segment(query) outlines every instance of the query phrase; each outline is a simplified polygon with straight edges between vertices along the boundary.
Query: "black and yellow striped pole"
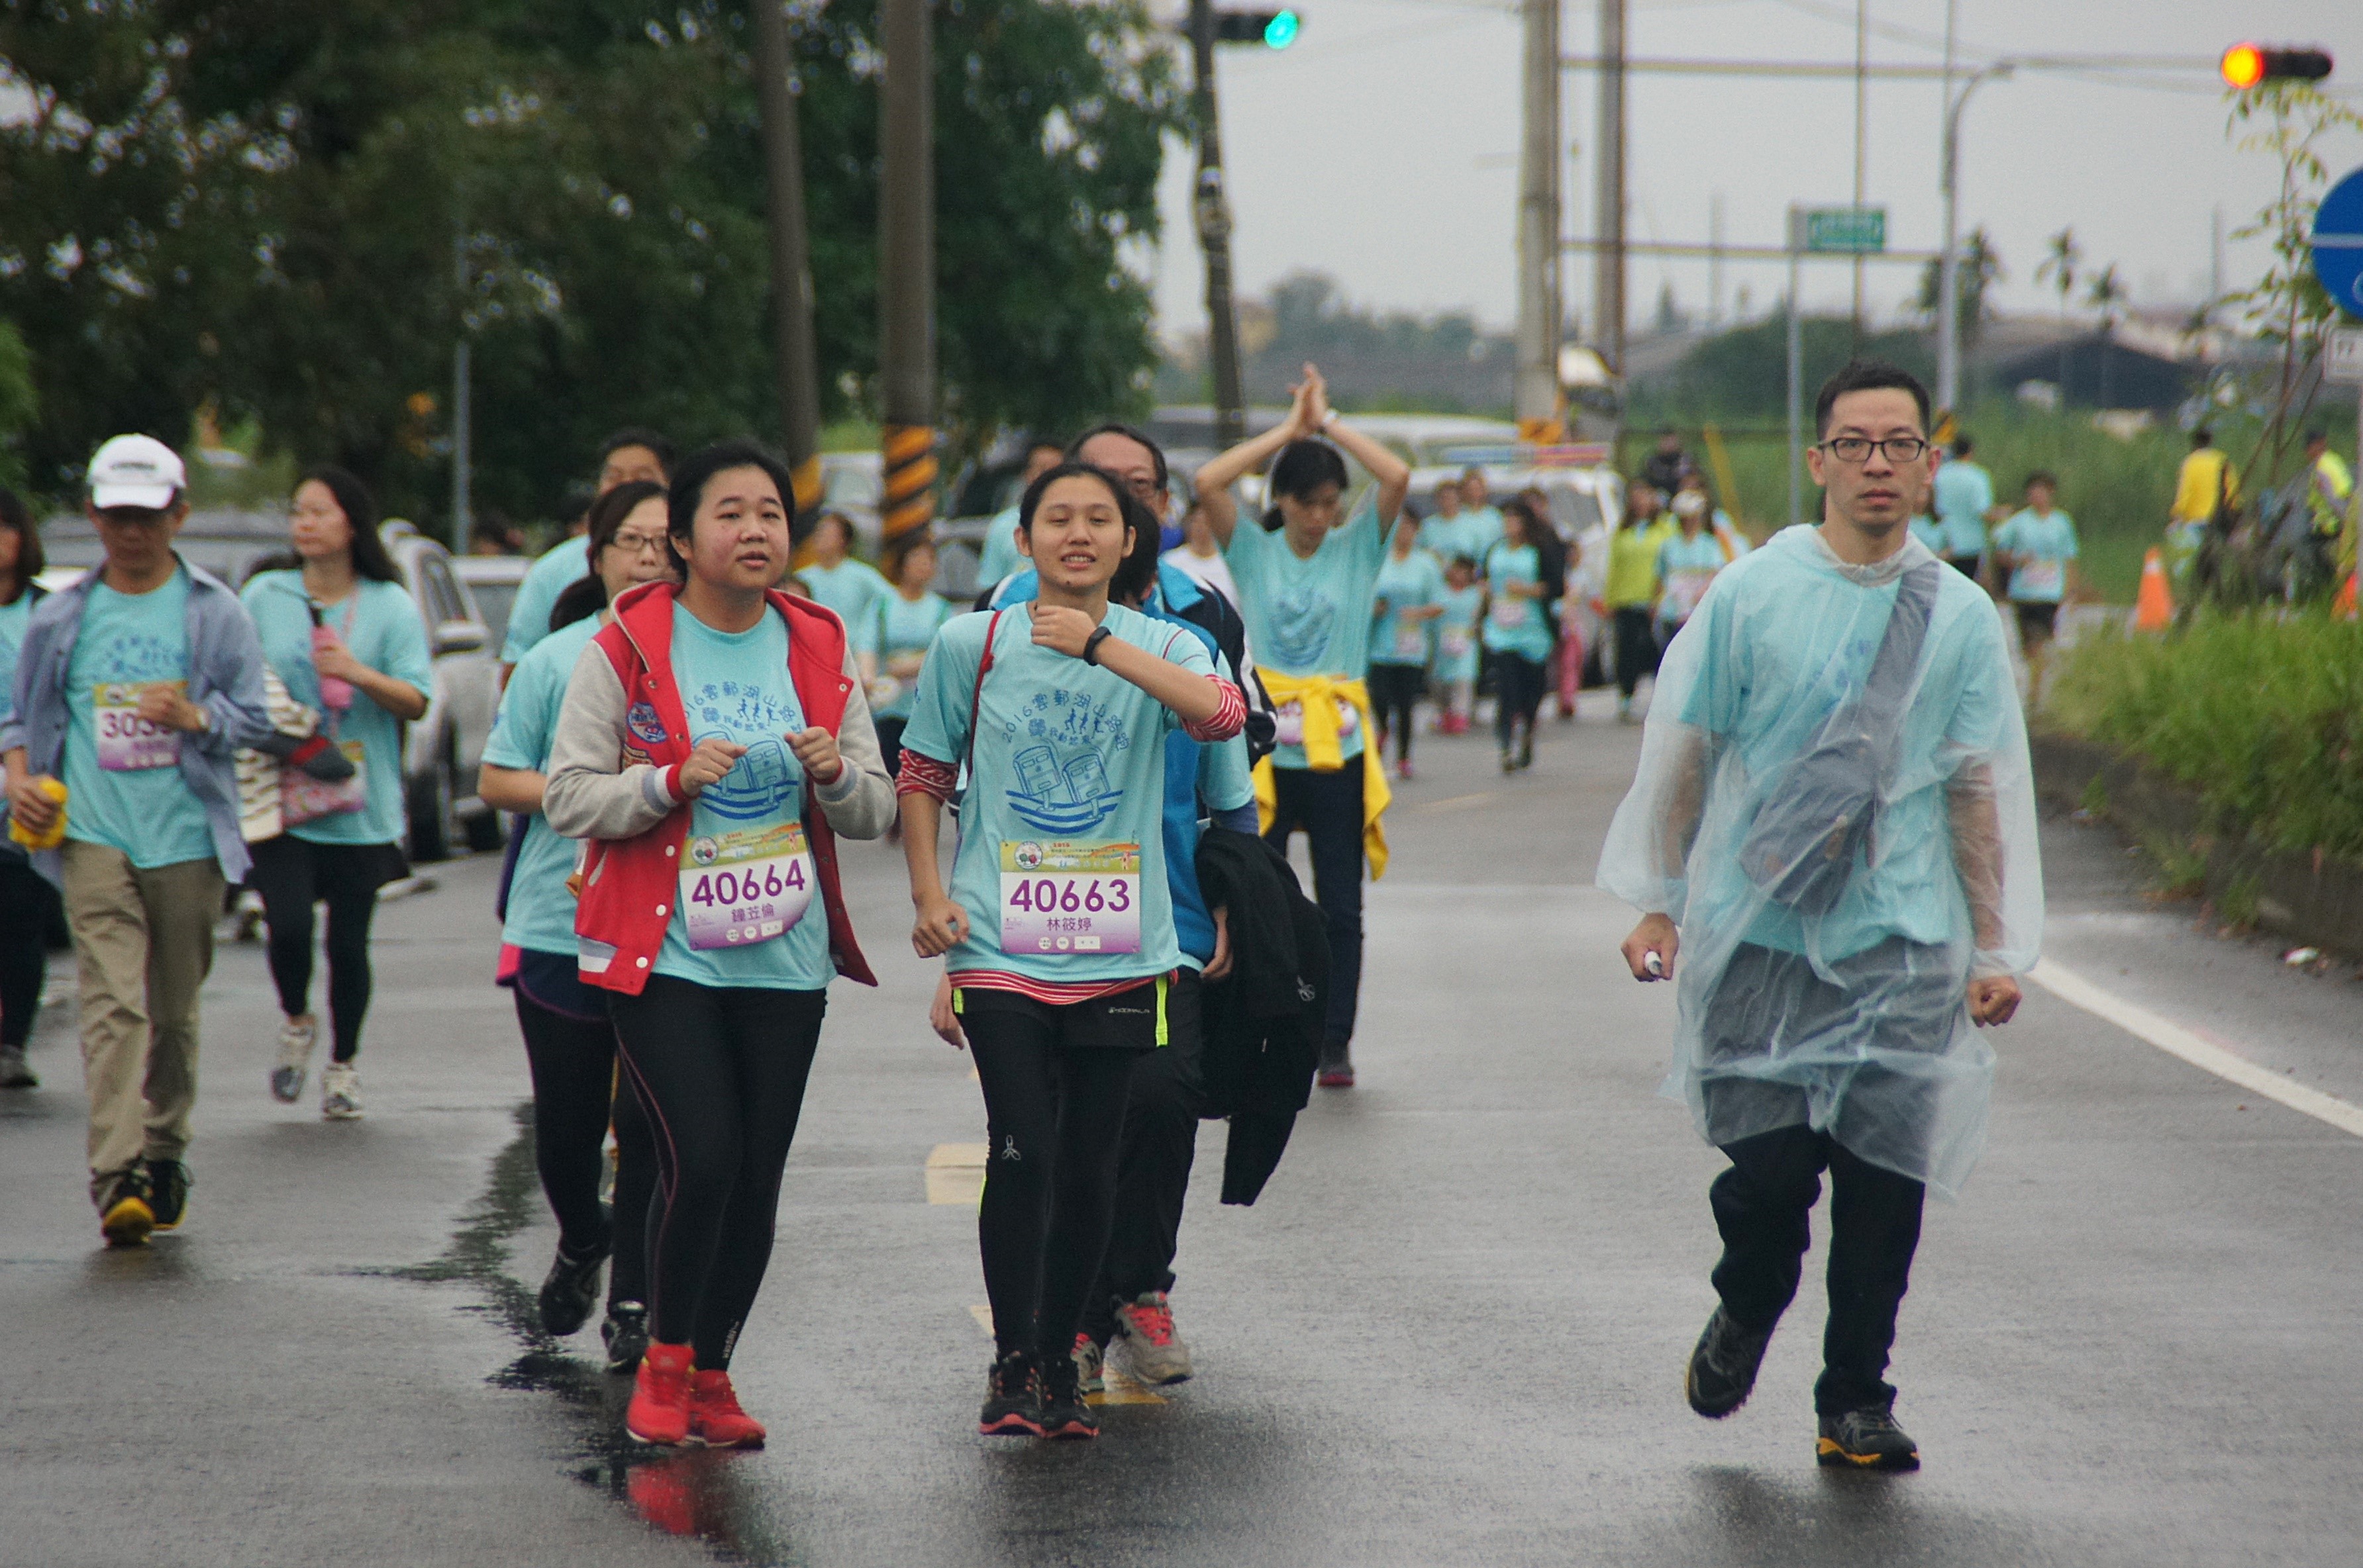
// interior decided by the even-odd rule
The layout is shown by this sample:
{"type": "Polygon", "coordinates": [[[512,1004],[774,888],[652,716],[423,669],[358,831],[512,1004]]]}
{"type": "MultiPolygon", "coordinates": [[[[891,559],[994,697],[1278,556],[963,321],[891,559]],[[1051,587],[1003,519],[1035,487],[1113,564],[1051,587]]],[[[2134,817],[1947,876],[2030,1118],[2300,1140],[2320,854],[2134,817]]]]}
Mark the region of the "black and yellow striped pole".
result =
{"type": "Polygon", "coordinates": [[[881,6],[885,62],[882,104],[881,281],[881,358],[883,555],[890,560],[926,534],[932,519],[937,463],[934,455],[935,381],[931,54],[928,0],[884,0],[881,6]]]}

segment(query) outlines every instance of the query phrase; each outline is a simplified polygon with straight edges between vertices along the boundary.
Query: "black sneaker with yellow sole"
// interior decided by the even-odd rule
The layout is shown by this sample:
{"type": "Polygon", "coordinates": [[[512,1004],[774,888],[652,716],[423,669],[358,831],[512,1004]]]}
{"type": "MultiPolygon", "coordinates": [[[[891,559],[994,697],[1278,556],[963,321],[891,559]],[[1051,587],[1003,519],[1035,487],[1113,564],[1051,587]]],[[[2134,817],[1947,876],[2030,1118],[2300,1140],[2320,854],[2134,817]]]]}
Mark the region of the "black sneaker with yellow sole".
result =
{"type": "Polygon", "coordinates": [[[1716,1306],[1685,1368],[1685,1395],[1692,1410],[1710,1419],[1720,1419],[1739,1408],[1751,1394],[1769,1337],[1769,1331],[1756,1332],[1742,1329],[1720,1305],[1716,1306]]]}
{"type": "Polygon", "coordinates": [[[108,1247],[123,1248],[145,1245],[156,1223],[152,1191],[146,1173],[136,1166],[118,1175],[105,1190],[98,1205],[103,1236],[108,1247]]]}
{"type": "Polygon", "coordinates": [[[168,1232],[177,1230],[184,1220],[193,1178],[186,1165],[178,1160],[150,1159],[143,1162],[150,1190],[150,1200],[156,1231],[168,1232]]]}
{"type": "Polygon", "coordinates": [[[1894,1422],[1890,1407],[1868,1407],[1820,1419],[1817,1460],[1822,1466],[1881,1471],[1912,1471],[1920,1467],[1920,1455],[1915,1442],[1894,1422]]]}

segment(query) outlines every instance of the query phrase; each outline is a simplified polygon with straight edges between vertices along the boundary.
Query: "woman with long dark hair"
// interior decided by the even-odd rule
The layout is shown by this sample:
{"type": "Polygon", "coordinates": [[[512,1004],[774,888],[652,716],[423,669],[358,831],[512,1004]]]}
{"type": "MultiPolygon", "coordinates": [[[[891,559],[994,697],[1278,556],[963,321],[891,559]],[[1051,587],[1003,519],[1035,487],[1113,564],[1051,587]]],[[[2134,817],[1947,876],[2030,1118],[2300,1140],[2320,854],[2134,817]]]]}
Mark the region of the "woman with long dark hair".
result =
{"type": "MultiPolygon", "coordinates": [[[[33,869],[27,851],[0,829],[0,1088],[30,1088],[39,1087],[26,1055],[45,978],[48,932],[57,908],[58,891],[33,869]]],[[[18,652],[32,610],[45,593],[35,580],[46,565],[40,539],[30,511],[12,491],[0,486],[0,718],[10,712],[18,652]]],[[[0,798],[0,823],[6,821],[6,801],[0,798]]]]}
{"type": "Polygon", "coordinates": [[[1485,559],[1486,603],[1481,634],[1484,649],[1492,657],[1497,686],[1496,734],[1503,773],[1532,766],[1535,722],[1544,692],[1547,668],[1555,640],[1545,602],[1551,581],[1537,538],[1547,525],[1537,520],[1531,503],[1522,496],[1511,498],[1503,510],[1503,537],[1489,548],[1485,559]]]}
{"type": "Polygon", "coordinates": [[[1329,407],[1320,372],[1308,364],[1287,421],[1215,458],[1198,471],[1194,484],[1240,591],[1240,607],[1262,685],[1279,707],[1281,745],[1258,767],[1259,802],[1268,802],[1265,836],[1281,848],[1300,827],[1309,839],[1318,904],[1327,923],[1332,973],[1319,1082],[1342,1088],[1355,1082],[1349,1046],[1356,1021],[1362,944],[1360,871],[1367,857],[1374,878],[1383,874],[1388,852],[1381,820],[1391,797],[1381,756],[1368,742],[1372,715],[1365,680],[1376,586],[1392,530],[1409,488],[1410,469],[1393,451],[1351,427],[1329,407]],[[1268,509],[1259,525],[1239,526],[1230,485],[1270,461],[1268,509]],[[1348,477],[1344,454],[1350,454],[1376,480],[1375,491],[1340,522],[1348,477]]]}
{"type": "MultiPolygon", "coordinates": [[[[1181,962],[1161,832],[1169,730],[1215,742],[1238,734],[1246,713],[1239,689],[1220,678],[1194,627],[1157,621],[1111,601],[1111,584],[1155,522],[1105,469],[1067,461],[1039,476],[1020,502],[1022,541],[1039,575],[1033,601],[954,619],[937,634],[925,661],[899,782],[918,954],[945,957],[954,1010],[978,1066],[993,1154],[980,1210],[980,1243],[997,1350],[979,1426],[983,1434],[1094,1438],[1099,1427],[1082,1393],[1073,1344],[1108,1242],[1129,1080],[1136,1059],[1169,1043],[1169,979],[1181,962]],[[971,774],[949,889],[937,856],[941,810],[964,763],[971,774]]],[[[1144,593],[1156,570],[1152,542],[1127,586],[1144,593]]]]}
{"type": "Polygon", "coordinates": [[[607,993],[620,1064],[656,1131],[658,1195],[648,1223],[649,1336],[625,1424],[636,1441],[753,1447],[766,1431],[739,1407],[727,1370],[771,1257],[779,1189],[835,975],[874,983],[854,937],[838,878],[836,834],[876,838],[894,811],[855,658],[835,613],[774,589],[788,564],[791,480],[786,466],[749,442],[710,447],[676,465],[668,501],[668,547],[683,567],[681,586],[656,580],[627,591],[576,660],[552,744],[542,806],[552,830],[588,842],[574,927],[579,976],[607,993]]]}
{"type": "Polygon", "coordinates": [[[319,1028],[310,1005],[315,901],[326,901],[331,1060],[322,1075],[322,1115],[333,1120],[358,1119],[364,1110],[355,1060],[372,988],[368,937],[381,886],[408,873],[400,843],[404,805],[401,726],[426,712],[433,672],[420,613],[379,536],[377,507],[362,482],[341,468],[321,467],[306,471],[294,490],[289,516],[297,568],[261,571],[248,580],[240,596],[259,632],[265,657],[292,699],[320,712],[323,730],[356,769],[342,784],[324,785],[290,768],[284,775],[282,834],[253,845],[249,883],[262,896],[269,932],[268,960],[285,1021],[269,1087],[279,1100],[298,1099],[319,1028]]]}
{"type": "Polygon", "coordinates": [[[542,813],[551,746],[571,676],[584,646],[610,621],[609,602],[639,583],[671,580],[665,486],[634,480],[604,492],[589,508],[586,543],[594,572],[563,590],[550,613],[551,630],[521,658],[505,690],[484,752],[478,793],[489,806],[522,814],[526,822],[505,891],[500,977],[512,989],[534,1087],[536,1165],[560,1229],[560,1242],[538,1300],[544,1331],[561,1337],[580,1330],[595,1302],[601,1264],[613,1256],[604,1334],[610,1372],[634,1371],[647,1344],[646,1217],[654,1179],[654,1149],[646,1114],[628,1087],[616,1082],[615,1034],[605,991],[582,983],[577,969],[574,894],[568,889],[577,846],[551,831],[542,813]],[[619,1146],[613,1216],[599,1202],[605,1137],[612,1119],[619,1146]]]}

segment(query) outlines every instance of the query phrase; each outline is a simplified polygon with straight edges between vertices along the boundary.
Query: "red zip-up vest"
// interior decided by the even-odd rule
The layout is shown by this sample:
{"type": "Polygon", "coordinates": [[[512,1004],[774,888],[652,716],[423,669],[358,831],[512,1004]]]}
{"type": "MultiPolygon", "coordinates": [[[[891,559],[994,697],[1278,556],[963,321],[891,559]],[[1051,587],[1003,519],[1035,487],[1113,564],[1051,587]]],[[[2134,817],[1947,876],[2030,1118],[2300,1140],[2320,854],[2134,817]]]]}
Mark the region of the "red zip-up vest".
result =
{"type": "MultiPolygon", "coordinates": [[[[693,815],[686,802],[653,828],[629,840],[589,840],[575,928],[578,933],[616,950],[604,971],[582,970],[584,982],[630,995],[641,992],[661,947],[678,892],[679,858],[693,815]]],[[[622,760],[669,768],[687,759],[693,748],[670,662],[675,585],[655,582],[636,586],[616,600],[614,619],[593,640],[608,659],[624,690],[627,714],[622,760]]],[[[768,602],[788,623],[790,677],[808,724],[838,733],[852,685],[842,671],[847,638],[842,621],[825,606],[773,590],[768,602]]],[[[878,984],[859,947],[842,894],[834,835],[812,790],[807,787],[803,823],[817,872],[831,954],[839,973],[864,985],[878,984]]]]}

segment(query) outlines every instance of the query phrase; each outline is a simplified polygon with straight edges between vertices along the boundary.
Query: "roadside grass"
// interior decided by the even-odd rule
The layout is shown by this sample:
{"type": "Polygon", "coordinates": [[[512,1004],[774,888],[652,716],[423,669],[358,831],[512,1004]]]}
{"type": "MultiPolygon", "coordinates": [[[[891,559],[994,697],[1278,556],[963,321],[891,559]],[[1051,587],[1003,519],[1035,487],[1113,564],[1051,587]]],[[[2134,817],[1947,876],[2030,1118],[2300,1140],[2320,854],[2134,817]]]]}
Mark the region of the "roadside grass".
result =
{"type": "Polygon", "coordinates": [[[2265,611],[2233,614],[2202,612],[2180,633],[2158,638],[2100,629],[2059,655],[2042,714],[2048,724],[2146,760],[2199,791],[2207,808],[2263,847],[2363,860],[2363,624],[2331,619],[2322,613],[2283,615],[2265,611]]]}

